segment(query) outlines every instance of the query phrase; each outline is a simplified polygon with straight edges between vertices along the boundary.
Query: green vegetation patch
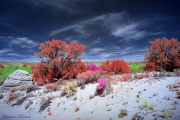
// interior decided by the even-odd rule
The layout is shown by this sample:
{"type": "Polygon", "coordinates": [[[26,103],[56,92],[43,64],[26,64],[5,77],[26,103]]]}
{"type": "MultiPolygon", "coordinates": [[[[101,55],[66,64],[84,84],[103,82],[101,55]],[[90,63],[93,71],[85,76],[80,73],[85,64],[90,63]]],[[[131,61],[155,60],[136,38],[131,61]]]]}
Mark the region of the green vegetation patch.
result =
{"type": "Polygon", "coordinates": [[[135,64],[131,65],[130,69],[135,72],[139,71],[143,71],[143,67],[147,65],[143,63],[141,63],[138,65],[135,64]]]}

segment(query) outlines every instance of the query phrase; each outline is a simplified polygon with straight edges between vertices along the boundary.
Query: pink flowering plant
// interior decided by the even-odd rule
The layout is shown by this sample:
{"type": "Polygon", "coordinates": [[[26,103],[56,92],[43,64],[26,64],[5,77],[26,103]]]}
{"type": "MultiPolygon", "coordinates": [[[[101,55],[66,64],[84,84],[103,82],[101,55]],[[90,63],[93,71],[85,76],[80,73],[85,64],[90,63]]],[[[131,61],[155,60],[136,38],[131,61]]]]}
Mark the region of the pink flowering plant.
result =
{"type": "Polygon", "coordinates": [[[98,85],[99,83],[98,88],[99,89],[103,89],[106,85],[106,83],[104,79],[100,78],[99,80],[98,78],[98,85]]]}
{"type": "Polygon", "coordinates": [[[102,70],[102,66],[100,67],[95,66],[97,65],[92,64],[91,65],[87,65],[87,69],[91,71],[95,71],[102,70]]]}

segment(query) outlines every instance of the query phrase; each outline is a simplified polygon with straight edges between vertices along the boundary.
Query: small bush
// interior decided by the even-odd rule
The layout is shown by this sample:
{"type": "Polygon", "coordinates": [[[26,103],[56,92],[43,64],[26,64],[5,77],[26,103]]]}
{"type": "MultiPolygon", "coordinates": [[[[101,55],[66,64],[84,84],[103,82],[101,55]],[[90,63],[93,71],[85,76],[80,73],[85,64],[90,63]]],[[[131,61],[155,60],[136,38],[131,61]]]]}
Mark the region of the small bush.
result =
{"type": "Polygon", "coordinates": [[[3,97],[3,94],[0,93],[0,99],[4,98],[3,97]]]}
{"type": "Polygon", "coordinates": [[[0,68],[4,68],[4,65],[2,64],[0,64],[0,68]]]}
{"type": "Polygon", "coordinates": [[[148,102],[147,100],[143,100],[143,102],[145,106],[145,107],[149,107],[148,102]]]}
{"type": "Polygon", "coordinates": [[[57,85],[55,84],[47,84],[44,86],[48,89],[51,89],[56,90],[57,89],[57,85]]]}
{"type": "Polygon", "coordinates": [[[139,71],[138,66],[136,64],[132,64],[134,65],[131,65],[130,69],[135,72],[138,71],[139,71]]]}
{"type": "Polygon", "coordinates": [[[158,69],[155,65],[154,63],[150,62],[146,62],[146,66],[143,67],[143,70],[146,71],[158,71],[158,69]]]}
{"type": "Polygon", "coordinates": [[[160,115],[164,118],[167,118],[168,116],[168,114],[166,113],[162,113],[162,115],[160,115]]]}
{"type": "Polygon", "coordinates": [[[136,77],[138,78],[136,79],[141,79],[146,77],[147,75],[143,73],[142,73],[136,77]]]}
{"type": "Polygon", "coordinates": [[[90,70],[87,71],[83,73],[78,74],[77,77],[79,79],[84,80],[85,83],[97,82],[97,81],[101,76],[101,72],[99,71],[88,71],[90,70]]]}
{"type": "Polygon", "coordinates": [[[92,64],[91,65],[87,65],[87,69],[91,71],[95,71],[102,70],[102,67],[97,67],[96,65],[92,64]]]}
{"type": "MultiPolygon", "coordinates": [[[[69,95],[68,96],[68,97],[74,95],[76,92],[77,91],[75,87],[75,82],[67,82],[66,85],[63,85],[64,90],[63,88],[63,95],[64,93],[69,95]]],[[[62,95],[61,94],[61,96],[62,96],[62,95]]]]}
{"type": "Polygon", "coordinates": [[[124,74],[122,77],[123,81],[129,81],[130,79],[130,75],[128,74],[124,74]]]}
{"type": "Polygon", "coordinates": [[[131,65],[130,69],[135,72],[140,71],[142,72],[143,71],[143,67],[147,66],[145,65],[147,64],[142,64],[142,63],[138,65],[135,64],[131,65]]]}
{"type": "Polygon", "coordinates": [[[23,64],[22,67],[27,68],[28,68],[28,65],[27,64],[23,64]]]}
{"type": "Polygon", "coordinates": [[[115,60],[109,61],[108,58],[106,62],[103,62],[102,69],[103,71],[107,71],[107,73],[114,72],[116,73],[114,74],[121,74],[131,72],[131,70],[124,60],[121,60],[117,59],[119,60],[115,60]]]}
{"type": "Polygon", "coordinates": [[[127,111],[125,110],[121,110],[121,111],[118,116],[120,118],[122,118],[127,115],[127,111]]]}
{"type": "Polygon", "coordinates": [[[10,93],[8,97],[7,98],[7,103],[10,103],[17,98],[18,98],[18,95],[14,93],[10,93]]]}

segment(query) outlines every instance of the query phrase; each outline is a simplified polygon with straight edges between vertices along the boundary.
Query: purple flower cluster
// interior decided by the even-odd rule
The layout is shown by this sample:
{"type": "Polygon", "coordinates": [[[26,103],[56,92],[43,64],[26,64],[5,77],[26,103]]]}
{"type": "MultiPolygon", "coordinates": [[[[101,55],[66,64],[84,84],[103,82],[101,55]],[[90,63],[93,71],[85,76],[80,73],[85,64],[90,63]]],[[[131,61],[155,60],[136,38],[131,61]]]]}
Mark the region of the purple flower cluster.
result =
{"type": "Polygon", "coordinates": [[[98,85],[99,83],[98,89],[103,89],[106,85],[106,84],[105,80],[100,78],[99,80],[98,78],[98,85]]]}
{"type": "Polygon", "coordinates": [[[95,71],[102,70],[102,66],[100,67],[95,66],[97,65],[92,64],[91,65],[87,65],[87,69],[91,71],[95,71]]]}

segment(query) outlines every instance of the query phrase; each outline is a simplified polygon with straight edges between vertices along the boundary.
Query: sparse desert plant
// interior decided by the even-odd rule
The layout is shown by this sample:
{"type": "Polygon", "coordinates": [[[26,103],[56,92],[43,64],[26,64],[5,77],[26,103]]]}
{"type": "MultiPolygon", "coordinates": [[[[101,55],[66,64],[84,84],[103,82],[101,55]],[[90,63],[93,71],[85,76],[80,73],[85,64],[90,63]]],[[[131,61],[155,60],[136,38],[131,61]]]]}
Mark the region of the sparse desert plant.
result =
{"type": "Polygon", "coordinates": [[[85,46],[77,44],[77,42],[72,43],[68,44],[64,41],[58,40],[54,40],[53,38],[52,42],[48,41],[45,42],[40,45],[39,49],[43,49],[42,50],[39,54],[35,53],[35,55],[43,59],[43,58],[47,58],[46,61],[42,60],[41,63],[38,63],[37,66],[32,66],[33,76],[33,80],[38,83],[42,84],[43,83],[48,83],[53,81],[50,81],[54,78],[60,79],[61,78],[66,79],[75,78],[77,74],[82,72],[86,70],[86,65],[81,61],[79,57],[83,52],[85,50],[85,46]]]}
{"type": "Polygon", "coordinates": [[[154,104],[150,104],[149,108],[150,107],[153,111],[154,109],[154,104]]]}
{"type": "Polygon", "coordinates": [[[79,107],[76,107],[75,110],[75,112],[78,112],[79,111],[79,107]]]}
{"type": "Polygon", "coordinates": [[[149,74],[145,74],[145,77],[149,77],[149,74]]]}
{"type": "Polygon", "coordinates": [[[24,85],[19,89],[22,91],[26,90],[27,86],[25,85],[24,85]]]}
{"type": "Polygon", "coordinates": [[[75,86],[75,82],[69,82],[65,83],[68,84],[63,86],[64,90],[63,88],[63,94],[66,93],[64,94],[68,94],[68,96],[71,96],[75,94],[77,90],[76,90],[75,86]]]}
{"type": "Polygon", "coordinates": [[[77,75],[77,78],[82,80],[86,83],[96,82],[101,76],[102,72],[101,74],[101,71],[89,71],[88,69],[88,71],[81,73],[77,75]]]}
{"type": "Polygon", "coordinates": [[[49,106],[52,102],[51,103],[52,98],[47,98],[49,99],[45,100],[44,96],[42,100],[44,101],[41,101],[41,106],[38,112],[43,112],[41,111],[45,110],[45,108],[49,106]]]}
{"type": "Polygon", "coordinates": [[[102,69],[102,70],[108,72],[106,73],[115,72],[115,74],[121,74],[131,72],[131,70],[124,60],[121,60],[117,59],[119,60],[115,60],[109,61],[108,58],[106,62],[103,62],[102,69]]]}
{"type": "Polygon", "coordinates": [[[145,107],[149,107],[148,102],[147,100],[143,99],[143,104],[144,102],[145,107]]]}
{"type": "Polygon", "coordinates": [[[7,98],[7,103],[10,103],[14,100],[18,98],[18,95],[14,93],[10,93],[8,97],[7,98]]]}
{"type": "Polygon", "coordinates": [[[28,65],[27,64],[23,64],[22,67],[27,68],[28,68],[28,65]]]}
{"type": "Polygon", "coordinates": [[[4,65],[2,64],[0,64],[0,68],[4,68],[4,65]]]}
{"type": "Polygon", "coordinates": [[[125,81],[129,81],[130,80],[130,76],[132,75],[129,74],[123,74],[122,78],[124,82],[125,81]]]}
{"type": "Polygon", "coordinates": [[[179,95],[180,95],[180,91],[176,91],[176,94],[179,95]]]}
{"type": "Polygon", "coordinates": [[[151,66],[152,69],[157,70],[161,70],[172,71],[177,68],[180,67],[180,46],[179,48],[180,43],[177,40],[177,39],[172,38],[169,40],[164,37],[165,38],[160,39],[160,38],[154,40],[156,41],[150,41],[151,46],[150,47],[150,52],[148,48],[146,49],[145,60],[147,60],[148,66],[147,63],[145,68],[144,66],[144,70],[151,66]]]}
{"type": "Polygon", "coordinates": [[[140,79],[145,78],[145,74],[143,73],[139,75],[138,74],[138,79],[140,79]]]}
{"type": "Polygon", "coordinates": [[[168,114],[166,113],[162,113],[162,115],[160,115],[164,118],[167,118],[168,116],[168,114]]]}
{"type": "Polygon", "coordinates": [[[127,110],[121,110],[121,111],[118,116],[120,118],[122,118],[127,115],[127,110]]]}
{"type": "Polygon", "coordinates": [[[108,108],[107,107],[107,111],[111,111],[112,107],[108,108]]]}
{"type": "Polygon", "coordinates": [[[57,85],[52,83],[48,84],[47,84],[44,86],[48,89],[51,89],[56,90],[57,89],[57,85]]]}
{"type": "Polygon", "coordinates": [[[3,97],[3,94],[0,93],[0,99],[4,98],[3,97]]]}

